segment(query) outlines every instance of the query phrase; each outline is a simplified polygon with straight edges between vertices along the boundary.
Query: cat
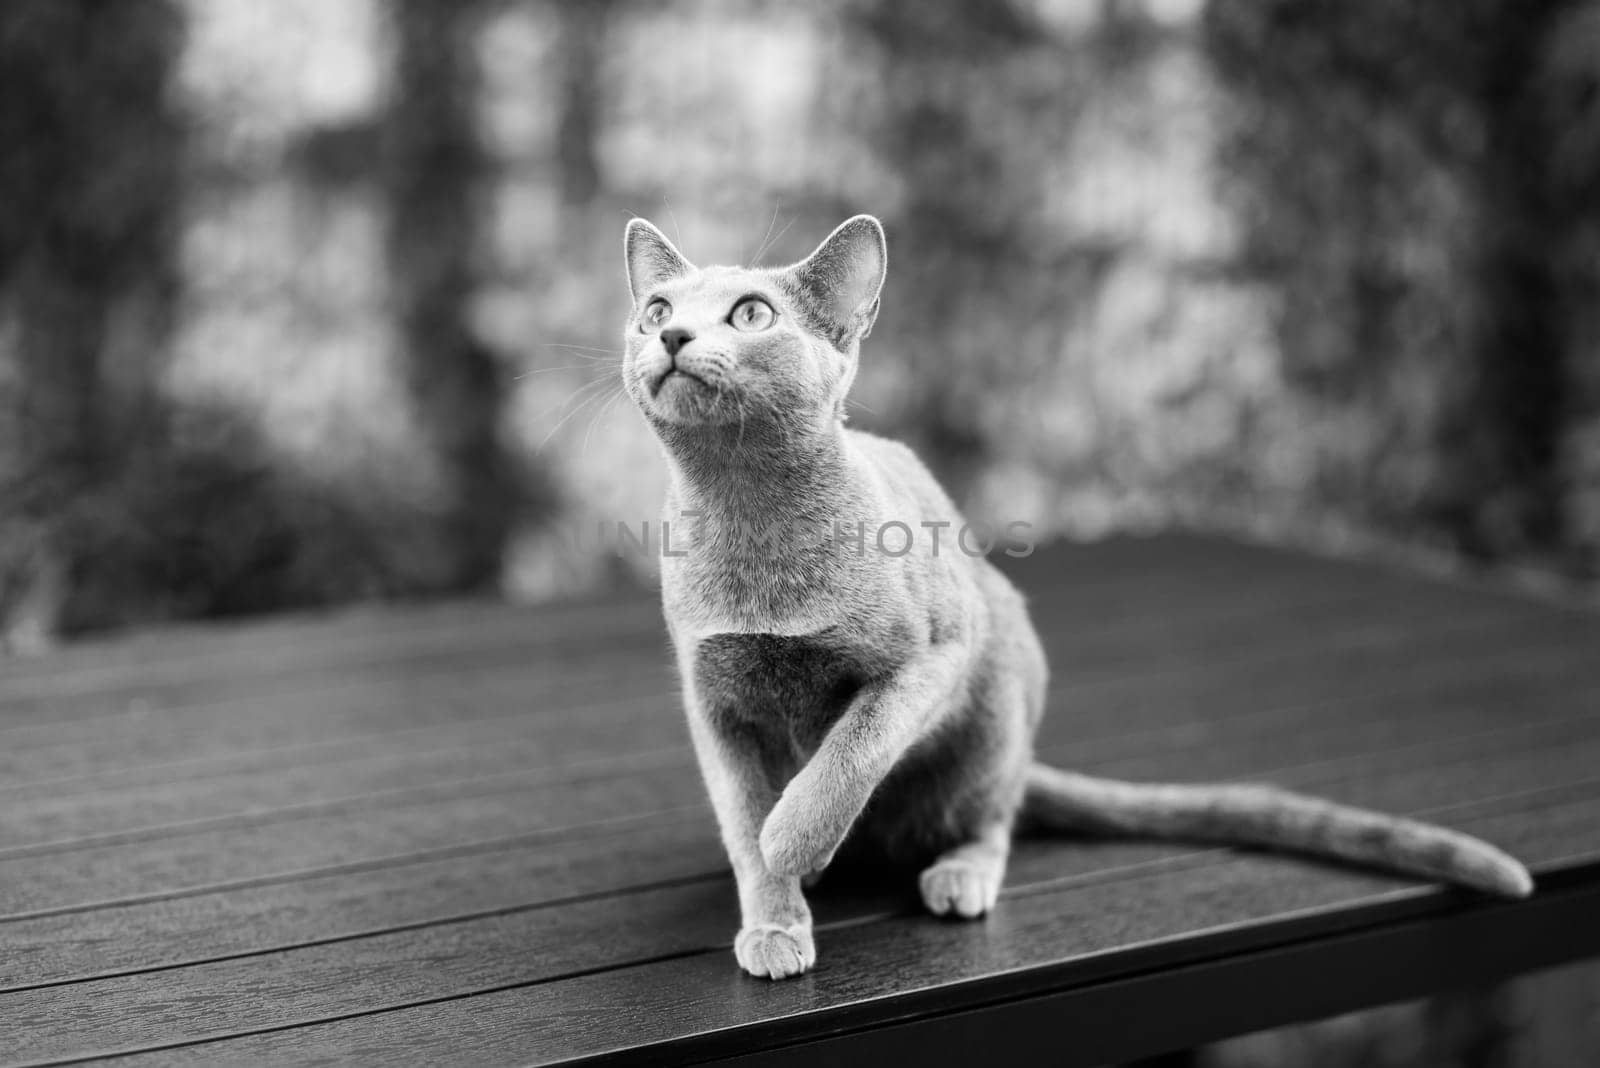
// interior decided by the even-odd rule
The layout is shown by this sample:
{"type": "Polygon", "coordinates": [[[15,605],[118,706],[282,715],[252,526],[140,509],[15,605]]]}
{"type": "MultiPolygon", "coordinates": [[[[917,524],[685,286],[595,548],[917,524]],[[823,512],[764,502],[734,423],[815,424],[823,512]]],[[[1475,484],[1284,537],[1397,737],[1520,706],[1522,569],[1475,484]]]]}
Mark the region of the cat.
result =
{"type": "Polygon", "coordinates": [[[735,878],[742,919],[733,947],[739,965],[753,976],[780,979],[801,974],[816,962],[812,923],[803,889],[838,853],[917,866],[921,901],[935,915],[976,919],[996,905],[1014,827],[1123,833],[1293,849],[1435,878],[1517,898],[1531,893],[1532,881],[1520,863],[1488,844],[1444,828],[1330,803],[1267,786],[1137,784],[1092,778],[1036,764],[1031,746],[1043,712],[1048,665],[1022,596],[988,559],[947,548],[891,555],[860,544],[860,531],[900,522],[913,531],[962,524],[961,514],[917,457],[902,444],[845,427],[845,400],[878,311],[887,265],[887,239],[877,219],[862,214],[844,222],[805,259],[785,268],[695,267],[650,222],[635,218],[626,228],[625,257],[632,299],[622,371],[625,389],[658,437],[671,475],[663,523],[681,547],[662,554],[662,598],[695,750],[735,878]],[[772,530],[832,530],[830,536],[773,539],[772,530]]]}

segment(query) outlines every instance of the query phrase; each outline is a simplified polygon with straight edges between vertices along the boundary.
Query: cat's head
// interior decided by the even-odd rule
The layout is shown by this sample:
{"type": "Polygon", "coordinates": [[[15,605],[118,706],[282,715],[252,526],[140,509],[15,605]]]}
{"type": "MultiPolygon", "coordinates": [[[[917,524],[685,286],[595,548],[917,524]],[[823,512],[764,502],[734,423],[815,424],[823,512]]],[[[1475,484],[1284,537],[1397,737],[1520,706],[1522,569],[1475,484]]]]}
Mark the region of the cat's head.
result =
{"type": "Polygon", "coordinates": [[[871,216],[859,215],[844,222],[806,259],[784,268],[694,267],[655,226],[637,217],[626,228],[625,253],[633,306],[626,330],[623,378],[627,391],[652,423],[664,427],[822,428],[844,416],[844,398],[855,375],[860,344],[875,320],[887,262],[883,226],[871,216]]]}

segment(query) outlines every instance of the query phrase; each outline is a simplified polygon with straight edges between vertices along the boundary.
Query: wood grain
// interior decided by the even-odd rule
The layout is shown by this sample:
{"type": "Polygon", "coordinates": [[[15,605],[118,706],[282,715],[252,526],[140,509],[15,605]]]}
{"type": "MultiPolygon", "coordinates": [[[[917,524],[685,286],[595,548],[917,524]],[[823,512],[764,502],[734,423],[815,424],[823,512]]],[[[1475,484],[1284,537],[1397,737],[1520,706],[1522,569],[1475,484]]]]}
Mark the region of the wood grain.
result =
{"type": "MultiPolygon", "coordinates": [[[[571,611],[548,618],[538,609],[500,608],[447,628],[404,629],[394,637],[365,618],[313,641],[252,648],[247,630],[238,636],[229,655],[165,657],[154,650],[126,662],[96,663],[91,649],[70,649],[54,657],[0,664],[0,729],[56,729],[79,718],[116,721],[135,715],[146,724],[169,708],[240,701],[265,694],[312,693],[361,685],[467,674],[534,661],[547,671],[611,668],[638,649],[663,649],[663,628],[655,599],[640,595],[588,604],[575,626],[571,611]],[[57,660],[77,665],[75,670],[51,669],[57,660]]],[[[1174,612],[1214,613],[1243,598],[1273,601],[1386,594],[1396,603],[1412,597],[1506,601],[1382,569],[1339,570],[1331,562],[1190,539],[1167,539],[1151,544],[1147,556],[1118,541],[1113,549],[1071,547],[1002,562],[1043,605],[1067,608],[1071,619],[1094,625],[1112,619],[1157,624],[1174,612]],[[1135,556],[1119,568],[1103,557],[1124,558],[1135,556]]]]}
{"type": "MultiPolygon", "coordinates": [[[[752,1041],[769,1041],[785,1032],[773,1026],[805,1017],[804,1031],[822,1032],[842,1022],[822,1017],[867,1009],[879,1020],[906,1010],[891,1003],[906,991],[932,988],[1067,959],[1081,961],[1082,979],[1109,977],[1159,961],[1167,966],[1202,955],[1220,933],[1237,949],[1304,935],[1309,915],[1326,931],[1363,920],[1361,907],[1402,901],[1416,908],[1443,907],[1447,894],[1399,887],[1380,877],[1253,856],[1228,855],[1204,866],[1157,866],[1035,892],[1011,894],[987,921],[976,925],[945,923],[900,913],[873,916],[871,923],[844,923],[818,934],[823,961],[812,975],[791,984],[760,983],[729,969],[726,949],[714,949],[551,981],[532,981],[436,1001],[191,1048],[190,1059],[262,1064],[276,1057],[293,1060],[334,1049],[354,1063],[386,1063],[428,1050],[458,1058],[537,1064],[729,1030],[753,1032],[752,1041]]],[[[1534,858],[1571,860],[1560,841],[1600,817],[1600,804],[1592,801],[1540,810],[1536,818],[1482,822],[1534,858]]],[[[726,888],[705,887],[655,915],[681,931],[703,930],[705,913],[730,903],[726,888]]],[[[471,959],[503,975],[532,972],[534,953],[514,947],[471,959]]],[[[118,1051],[129,1035],[128,1016],[106,1013],[97,1051],[118,1051]]],[[[195,1011],[192,1001],[156,1026],[174,1028],[195,1011]]],[[[258,1001],[242,994],[239,1005],[262,1004],[270,990],[257,989],[258,1001]]]]}
{"type": "MultiPolygon", "coordinates": [[[[690,879],[699,884],[725,884],[709,821],[703,814],[689,824],[668,822],[596,847],[592,839],[557,840],[471,869],[481,890],[475,894],[450,878],[460,864],[428,865],[414,872],[409,891],[398,894],[394,868],[382,868],[333,882],[348,896],[353,884],[367,884],[368,898],[351,909],[316,908],[319,918],[375,919],[393,926],[451,919],[450,908],[475,903],[480,911],[531,908],[527,899],[504,894],[513,887],[546,895],[533,901],[558,914],[563,907],[590,911],[590,901],[552,907],[548,900],[572,896],[575,888],[655,886],[663,879],[690,879]],[[564,858],[560,880],[552,887],[550,862],[564,858]],[[413,911],[400,915],[385,911],[387,902],[400,902],[413,911]],[[603,877],[577,875],[598,864],[603,877]],[[503,896],[484,898],[486,888],[498,888],[503,896]],[[417,913],[432,899],[433,914],[417,913]]],[[[1600,756],[1600,742],[1582,721],[1561,721],[1460,738],[1426,755],[1398,749],[1282,770],[1274,778],[1297,786],[1315,785],[1346,800],[1404,811],[1419,800],[1448,823],[1490,802],[1500,810],[1537,801],[1555,787],[1536,789],[1530,802],[1505,791],[1539,774],[1545,782],[1577,786],[1600,796],[1600,782],[1586,778],[1600,756]],[[1504,754],[1495,776],[1481,774],[1485,752],[1504,754]]],[[[1187,851],[1167,844],[1120,845],[1107,849],[1037,844],[1018,855],[1007,894],[1026,893],[1029,887],[1103,877],[1140,865],[1194,857],[1215,859],[1222,850],[1187,851]]],[[[57,917],[17,940],[21,966],[38,974],[49,969],[31,956],[49,955],[59,965],[71,940],[57,917]]],[[[174,983],[195,982],[208,998],[219,999],[231,985],[215,971],[189,969],[124,988],[147,993],[165,1003],[175,998],[174,983]]],[[[648,951],[648,945],[577,939],[589,956],[566,962],[573,971],[614,967],[648,951]]],[[[256,895],[281,937],[285,930],[277,912],[306,913],[304,894],[318,892],[313,880],[303,880],[256,895]]],[[[197,944],[215,950],[216,925],[190,923],[174,935],[192,954],[197,944]]],[[[337,983],[316,983],[318,990],[335,984],[351,998],[364,989],[364,962],[337,983]]],[[[146,1010],[100,993],[94,1000],[132,1019],[146,1018],[146,1010]]],[[[240,893],[223,893],[211,905],[233,906],[227,917],[235,931],[241,930],[240,893]]],[[[1229,747],[1235,763],[1213,765],[1220,774],[1238,773],[1252,759],[1246,751],[1229,747]]],[[[724,936],[734,915],[730,900],[714,913],[724,936]]],[[[632,895],[611,894],[613,907],[632,915],[632,895]]],[[[255,966],[246,961],[229,965],[232,976],[250,976],[255,966]]],[[[320,939],[349,937],[351,927],[324,929],[320,939]]],[[[661,926],[680,929],[679,915],[670,908],[661,926]]],[[[339,952],[319,949],[319,960],[336,960],[339,952]]],[[[298,981],[308,974],[297,966],[285,973],[298,981]]],[[[668,896],[691,898],[700,891],[685,890],[668,896]]],[[[541,912],[540,925],[561,922],[541,912]]],[[[254,1005],[260,999],[250,992],[241,1004],[254,1005]]],[[[497,930],[507,921],[494,917],[497,930]]]]}
{"type": "MultiPolygon", "coordinates": [[[[549,814],[558,811],[574,825],[612,820],[642,801],[645,809],[697,804],[702,794],[688,752],[681,748],[643,752],[575,766],[567,749],[542,769],[425,785],[244,814],[236,818],[147,828],[142,836],[38,844],[0,854],[0,913],[29,912],[302,872],[337,863],[359,863],[510,838],[549,829],[549,814]],[[59,857],[53,863],[39,853],[47,848],[59,857]],[[622,776],[628,781],[614,789],[610,780],[622,776]]],[[[1498,726],[1511,702],[1517,702],[1523,721],[1565,715],[1597,672],[1584,641],[1560,643],[1534,634],[1535,650],[1501,646],[1470,657],[1429,675],[1411,666],[1394,674],[1407,687],[1370,694],[1370,673],[1341,670],[1325,675],[1319,689],[1292,691],[1302,701],[1289,707],[1272,703],[1274,673],[1263,674],[1239,697],[1230,696],[1228,671],[1208,670],[1193,678],[1125,683],[1097,690],[1097,700],[1053,716],[1042,735],[1042,753],[1056,763],[1138,778],[1223,773],[1214,762],[1253,758],[1233,773],[1259,773],[1307,759],[1429,743],[1431,738],[1498,726]]],[[[675,712],[638,725],[636,738],[660,726],[671,738],[683,729],[675,712]]],[[[198,784],[224,788],[218,799],[227,801],[227,778],[198,784]]],[[[1304,673],[1304,665],[1292,659],[1283,665],[1292,675],[1304,673]]]]}
{"type": "MultiPolygon", "coordinates": [[[[0,668],[0,1063],[42,1063],[124,1053],[135,1063],[462,1060],[544,1063],[627,1052],[659,1063],[771,1048],[1026,993],[1040,983],[1081,984],[1461,909],[1462,896],[1321,863],[1164,843],[1037,840],[1019,843],[1000,909],[982,925],[941,924],[921,917],[909,885],[827,884],[816,896],[822,965],[798,983],[771,985],[739,977],[725,951],[736,913],[727,869],[689,752],[654,600],[622,598],[533,607],[463,603],[130,636],[0,668]]],[[[1393,811],[1423,812],[1511,847],[1559,882],[1600,872],[1600,624],[1594,614],[1397,572],[1198,538],[1167,536],[1053,550],[1002,563],[1029,592],[1055,671],[1040,752],[1054,763],[1130,778],[1262,778],[1393,811]]]]}
{"type": "MultiPolygon", "coordinates": [[[[619,673],[612,665],[555,671],[539,663],[461,677],[379,679],[352,682],[312,694],[286,683],[278,694],[241,701],[146,710],[142,715],[10,731],[0,752],[0,774],[9,782],[59,779],[133,766],[167,766],[272,749],[293,751],[333,742],[359,743],[389,732],[439,730],[487,719],[500,723],[526,716],[530,730],[551,718],[571,719],[617,703],[645,702],[675,690],[662,648],[619,673]]],[[[1428,623],[1435,639],[1478,626],[1513,628],[1524,622],[1550,632],[1573,629],[1562,618],[1521,603],[1510,609],[1491,600],[1448,590],[1395,607],[1362,595],[1330,607],[1326,594],[1310,591],[1260,610],[1243,611],[1230,601],[1205,601],[1180,627],[1164,609],[1161,617],[1061,613],[1045,604],[1036,607],[1056,662],[1056,678],[1077,686],[1227,661],[1242,667],[1284,652],[1320,648],[1400,646],[1413,638],[1418,622],[1428,623]]]]}
{"type": "MultiPolygon", "coordinates": [[[[618,607],[635,605],[639,597],[568,599],[532,606],[485,601],[435,602],[401,606],[378,604],[331,611],[284,615],[267,621],[188,623],[151,628],[67,646],[45,657],[0,661],[0,685],[17,692],[16,683],[60,679],[64,692],[84,692],[102,688],[121,692],[146,677],[171,673],[226,678],[257,670],[264,657],[281,664],[291,657],[346,658],[349,665],[370,661],[374,653],[387,660],[402,658],[412,647],[433,648],[455,641],[470,643],[507,631],[527,637],[545,633],[616,634],[618,607]]],[[[1289,569],[1303,575],[1327,564],[1323,560],[1217,540],[1158,534],[1078,545],[1058,545],[1032,557],[1016,559],[997,554],[996,562],[1032,590],[1069,586],[1077,596],[1100,595],[1118,602],[1145,583],[1216,581],[1224,575],[1265,575],[1289,569]]],[[[643,632],[659,628],[659,614],[633,617],[643,632]]]]}
{"type": "MultiPolygon", "coordinates": [[[[207,760],[103,772],[97,775],[0,785],[0,856],[6,848],[65,839],[87,831],[103,835],[156,829],[176,823],[244,817],[260,822],[280,810],[303,813],[308,806],[360,803],[376,794],[394,798],[455,783],[474,793],[496,777],[509,784],[546,769],[628,758],[687,743],[675,701],[660,694],[636,700],[599,704],[550,724],[514,713],[365,739],[249,752],[207,760]]],[[[1299,715],[1322,716],[1309,706],[1350,696],[1374,685],[1355,672],[1340,672],[1318,686],[1303,655],[1258,665],[1253,686],[1242,692],[1235,672],[1213,663],[1163,677],[1153,673],[1116,684],[1073,677],[1054,688],[1043,741],[1154,731],[1178,721],[1191,730],[1254,712],[1266,727],[1275,720],[1301,730],[1299,715]]],[[[1345,657],[1336,632],[1316,655],[1335,666],[1392,667],[1380,683],[1393,699],[1432,704],[1492,692],[1518,697],[1517,686],[1537,684],[1554,669],[1558,678],[1582,681],[1587,647],[1582,637],[1535,627],[1509,633],[1468,629],[1457,645],[1441,637],[1430,659],[1355,646],[1356,656],[1345,657]]]]}
{"type": "MultiPolygon", "coordinates": [[[[467,844],[441,843],[436,849],[269,875],[191,886],[184,900],[133,895],[86,910],[82,901],[69,913],[13,917],[4,930],[14,953],[0,963],[0,986],[75,978],[99,970],[168,965],[214,952],[249,952],[482,911],[538,904],[552,896],[620,891],[670,876],[715,876],[725,868],[707,810],[700,806],[692,775],[667,784],[684,788],[682,809],[629,821],[525,833],[522,837],[467,844]],[[107,929],[137,930],[135,945],[107,949],[102,936],[107,929]]],[[[1560,719],[1547,723],[1473,733],[1439,746],[1393,748],[1385,734],[1317,738],[1310,749],[1222,744],[1203,753],[1203,772],[1219,776],[1266,776],[1283,783],[1326,791],[1351,801],[1400,807],[1405,802],[1462,804],[1539,770],[1548,783],[1583,776],[1596,755],[1587,722],[1560,719]],[[1486,752],[1507,756],[1499,776],[1483,777],[1478,768],[1486,752]],[[1310,753],[1318,759],[1292,764],[1310,753]]],[[[1175,775],[1195,764],[1184,743],[1175,739],[1146,755],[1086,764],[1099,772],[1175,775]]]]}

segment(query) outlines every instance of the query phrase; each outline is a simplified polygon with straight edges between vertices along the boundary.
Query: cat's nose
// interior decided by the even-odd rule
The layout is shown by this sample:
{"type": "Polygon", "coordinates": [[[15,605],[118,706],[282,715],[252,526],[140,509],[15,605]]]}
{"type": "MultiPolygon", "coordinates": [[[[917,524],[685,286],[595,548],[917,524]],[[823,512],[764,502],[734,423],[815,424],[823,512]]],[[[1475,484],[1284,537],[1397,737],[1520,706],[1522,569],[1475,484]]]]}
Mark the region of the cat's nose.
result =
{"type": "Polygon", "coordinates": [[[680,327],[670,327],[661,331],[659,336],[669,356],[675,357],[683,346],[693,339],[694,335],[687,329],[680,327]]]}

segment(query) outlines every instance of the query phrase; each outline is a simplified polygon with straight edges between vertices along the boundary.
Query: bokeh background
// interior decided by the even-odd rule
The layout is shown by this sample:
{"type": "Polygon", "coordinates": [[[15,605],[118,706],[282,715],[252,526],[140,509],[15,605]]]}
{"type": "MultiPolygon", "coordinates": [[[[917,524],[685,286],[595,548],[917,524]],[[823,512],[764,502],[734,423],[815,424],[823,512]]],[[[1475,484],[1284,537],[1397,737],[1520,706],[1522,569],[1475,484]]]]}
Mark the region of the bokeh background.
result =
{"type": "MultiPolygon", "coordinates": [[[[864,356],[852,419],[914,443],[961,502],[980,514],[1032,521],[1040,534],[1092,538],[1123,529],[1212,529],[1350,552],[1377,552],[1589,590],[1600,572],[1600,4],[1594,0],[5,0],[0,4],[0,642],[14,653],[64,636],[174,619],[482,592],[540,599],[651,579],[649,558],[603,554],[570,535],[600,524],[653,518],[665,476],[643,423],[620,395],[618,337],[626,311],[620,234],[635,213],[656,220],[697,261],[779,263],[802,256],[843,217],[870,210],[885,221],[892,244],[882,317],[864,356]]],[[[1363,1021],[1243,1043],[1214,1054],[1231,1064],[1447,1063],[1419,1052],[1416,1028],[1363,1021]]],[[[1543,1054],[1503,1050],[1506,1026],[1477,1042],[1474,1065],[1491,1056],[1553,1056],[1595,1041],[1597,987],[1591,971],[1522,986],[1496,1003],[1546,1007],[1543,1054]]],[[[1415,1020],[1444,1012],[1437,1004],[1394,1011],[1415,1020]]]]}
{"type": "Polygon", "coordinates": [[[1583,582],[1600,564],[1600,4],[1570,0],[981,0],[647,3],[624,0],[7,0],[0,8],[0,588],[11,645],[135,622],[491,589],[536,598],[648,578],[649,560],[588,552],[572,531],[653,517],[663,475],[642,422],[616,390],[618,335],[626,310],[619,235],[631,214],[651,216],[700,262],[798,259],[848,213],[869,209],[887,222],[893,261],[881,319],[863,362],[854,421],[912,441],[965,505],[1072,537],[1181,523],[1361,550],[1376,547],[1583,582]]]}

